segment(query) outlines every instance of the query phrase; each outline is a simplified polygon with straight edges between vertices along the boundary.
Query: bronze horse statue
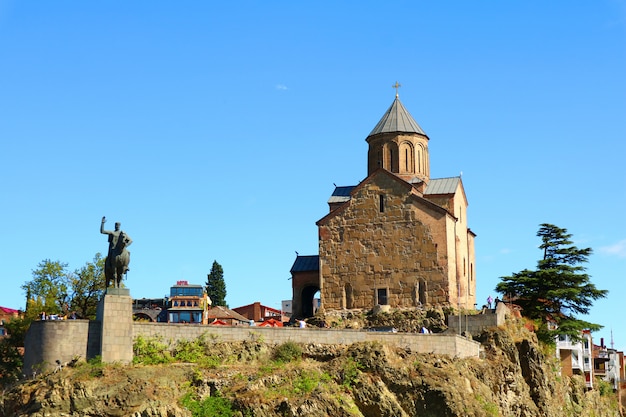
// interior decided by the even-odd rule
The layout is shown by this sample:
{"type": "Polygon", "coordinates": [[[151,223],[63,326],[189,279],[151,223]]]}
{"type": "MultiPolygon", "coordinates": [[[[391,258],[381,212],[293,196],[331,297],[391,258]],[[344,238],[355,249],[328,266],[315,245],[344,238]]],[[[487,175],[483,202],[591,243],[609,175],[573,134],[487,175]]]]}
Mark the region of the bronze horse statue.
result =
{"type": "Polygon", "coordinates": [[[111,250],[105,261],[105,267],[106,289],[112,284],[114,288],[120,288],[120,284],[124,276],[128,270],[128,266],[130,261],[130,253],[126,248],[129,243],[129,239],[124,232],[121,232],[116,245],[111,250]]]}
{"type": "Polygon", "coordinates": [[[105,268],[106,288],[112,285],[115,288],[120,288],[120,284],[125,274],[127,273],[130,260],[130,253],[126,248],[132,243],[132,239],[124,232],[120,230],[120,223],[115,223],[115,231],[108,231],[104,230],[105,217],[103,217],[101,225],[100,232],[108,235],[109,246],[108,255],[105,261],[105,268]]]}

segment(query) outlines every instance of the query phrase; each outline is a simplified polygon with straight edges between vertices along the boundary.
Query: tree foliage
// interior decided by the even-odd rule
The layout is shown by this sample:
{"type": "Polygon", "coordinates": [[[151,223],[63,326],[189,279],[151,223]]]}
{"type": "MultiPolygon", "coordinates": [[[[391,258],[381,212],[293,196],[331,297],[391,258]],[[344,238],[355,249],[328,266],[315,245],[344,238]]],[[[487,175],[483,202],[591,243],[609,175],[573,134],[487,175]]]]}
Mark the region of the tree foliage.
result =
{"type": "Polygon", "coordinates": [[[71,273],[68,269],[68,265],[60,261],[53,261],[46,259],[40,262],[32,273],[32,279],[23,284],[22,289],[26,292],[27,304],[23,317],[13,319],[4,323],[8,336],[0,340],[0,386],[7,386],[18,381],[21,376],[23,360],[20,350],[24,345],[25,335],[32,321],[38,319],[41,312],[45,312],[47,315],[76,313],[79,318],[90,319],[95,319],[97,306],[105,290],[104,265],[104,258],[97,252],[92,262],[88,262],[82,267],[71,273]]]}
{"type": "Polygon", "coordinates": [[[217,306],[226,306],[226,285],[224,279],[222,266],[216,261],[214,261],[210,273],[208,274],[205,289],[212,302],[212,305],[217,306]]]}
{"type": "Polygon", "coordinates": [[[49,314],[67,314],[75,311],[79,318],[95,319],[97,305],[105,290],[104,265],[105,259],[97,252],[92,262],[88,262],[82,267],[73,272],[69,272],[67,263],[46,259],[40,262],[37,267],[32,273],[33,279],[21,286],[27,295],[26,318],[33,320],[42,312],[49,314]]]}
{"type": "Polygon", "coordinates": [[[523,315],[537,322],[537,336],[546,343],[554,343],[554,336],[558,334],[568,335],[574,339],[580,338],[580,330],[587,329],[594,331],[598,330],[603,326],[575,318],[581,314],[588,314],[594,300],[605,297],[609,291],[597,289],[585,272],[584,264],[592,252],[591,248],[578,249],[570,239],[572,235],[567,233],[567,230],[550,224],[541,224],[537,234],[543,243],[538,247],[543,251],[543,258],[538,261],[536,270],[525,269],[510,276],[501,277],[501,282],[497,284],[496,291],[521,306],[523,315]],[[547,323],[553,323],[558,327],[555,331],[547,323]]]}
{"type": "Polygon", "coordinates": [[[8,336],[4,337],[0,339],[0,387],[7,387],[17,382],[22,377],[23,357],[20,350],[24,345],[24,340],[26,332],[32,320],[26,318],[18,317],[5,322],[4,326],[7,332],[8,336]]]}
{"type": "Polygon", "coordinates": [[[71,298],[70,303],[71,310],[75,312],[80,318],[91,319],[95,319],[98,304],[106,289],[106,285],[104,271],[105,258],[103,258],[99,252],[94,257],[92,262],[88,262],[82,267],[74,272],[70,277],[71,298]]]}
{"type": "Polygon", "coordinates": [[[33,318],[42,311],[48,314],[60,314],[68,303],[69,279],[69,274],[66,263],[45,259],[38,264],[36,269],[32,271],[33,279],[22,285],[22,289],[26,292],[27,298],[26,312],[28,317],[33,318]]]}

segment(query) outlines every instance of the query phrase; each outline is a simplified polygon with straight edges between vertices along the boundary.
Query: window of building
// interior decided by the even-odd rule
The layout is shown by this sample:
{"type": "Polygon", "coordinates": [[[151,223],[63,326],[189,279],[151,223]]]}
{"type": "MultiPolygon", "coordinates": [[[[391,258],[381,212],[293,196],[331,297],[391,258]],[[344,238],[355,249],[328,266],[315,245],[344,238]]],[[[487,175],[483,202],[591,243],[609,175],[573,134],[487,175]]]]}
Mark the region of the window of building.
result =
{"type": "Polygon", "coordinates": [[[382,305],[387,305],[388,303],[387,290],[386,288],[381,288],[377,289],[377,304],[382,305]]]}
{"type": "Polygon", "coordinates": [[[409,150],[407,149],[405,149],[405,170],[406,172],[410,172],[409,167],[409,150]]]}
{"type": "Polygon", "coordinates": [[[379,210],[382,214],[384,212],[385,206],[385,198],[383,194],[380,194],[379,197],[379,210]]]}

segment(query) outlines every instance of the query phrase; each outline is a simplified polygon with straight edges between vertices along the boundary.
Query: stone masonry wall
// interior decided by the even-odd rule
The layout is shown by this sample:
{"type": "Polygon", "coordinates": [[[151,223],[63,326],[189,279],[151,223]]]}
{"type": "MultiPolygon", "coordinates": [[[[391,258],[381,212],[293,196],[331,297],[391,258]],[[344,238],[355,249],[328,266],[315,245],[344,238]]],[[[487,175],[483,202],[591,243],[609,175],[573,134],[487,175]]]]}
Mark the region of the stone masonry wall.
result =
{"type": "Polygon", "coordinates": [[[448,316],[448,323],[449,331],[455,333],[459,333],[459,324],[461,329],[461,332],[466,331],[473,335],[479,335],[483,331],[491,327],[496,327],[505,324],[506,318],[511,312],[509,308],[503,303],[499,303],[496,309],[487,309],[485,314],[461,315],[460,317],[457,315],[452,315],[448,316]]]}
{"type": "Polygon", "coordinates": [[[280,328],[237,326],[207,326],[159,323],[136,322],[133,327],[133,337],[158,337],[168,343],[183,339],[191,340],[203,335],[210,339],[222,342],[238,342],[248,340],[262,340],[269,343],[281,344],[286,342],[328,344],[350,344],[360,342],[371,342],[378,341],[396,346],[410,348],[412,352],[442,354],[461,357],[478,357],[480,344],[459,335],[434,334],[394,333],[371,332],[359,330],[347,330],[304,328],[280,328]]]}
{"type": "MultiPolygon", "coordinates": [[[[400,347],[409,348],[414,352],[443,354],[460,357],[479,357],[479,343],[457,335],[441,334],[387,333],[354,330],[319,329],[315,328],[280,328],[237,326],[212,326],[164,323],[134,322],[132,326],[132,340],[139,336],[148,337],[158,337],[169,344],[182,339],[192,340],[202,335],[220,342],[236,342],[248,340],[262,340],[266,342],[280,344],[290,341],[298,343],[343,344],[378,341],[400,347]]],[[[61,364],[65,364],[76,358],[90,359],[100,354],[100,337],[101,327],[99,321],[75,320],[37,321],[32,323],[27,333],[25,341],[24,374],[30,376],[34,372],[46,372],[55,369],[57,359],[61,364]]]]}
{"type": "Polygon", "coordinates": [[[354,193],[349,205],[339,213],[320,225],[320,270],[322,297],[322,307],[327,310],[347,308],[372,308],[376,303],[376,288],[387,289],[388,303],[395,307],[417,306],[419,302],[433,304],[445,304],[450,302],[449,286],[450,280],[448,265],[453,259],[448,260],[448,251],[445,214],[428,207],[416,207],[416,203],[407,201],[408,187],[382,172],[354,193]],[[384,211],[380,210],[380,195],[384,197],[384,211]]]}
{"type": "Polygon", "coordinates": [[[133,323],[132,314],[132,300],[127,289],[120,289],[110,288],[105,294],[98,305],[97,318],[101,324],[101,337],[100,354],[103,362],[110,363],[116,362],[125,363],[131,362],[133,358],[133,350],[132,327],[133,323]]]}
{"type": "Polygon", "coordinates": [[[24,374],[29,376],[36,372],[40,372],[53,369],[57,366],[56,361],[64,364],[77,357],[84,359],[90,359],[100,354],[100,323],[96,321],[82,320],[51,320],[47,321],[36,321],[32,323],[27,332],[25,339],[24,374]]]}

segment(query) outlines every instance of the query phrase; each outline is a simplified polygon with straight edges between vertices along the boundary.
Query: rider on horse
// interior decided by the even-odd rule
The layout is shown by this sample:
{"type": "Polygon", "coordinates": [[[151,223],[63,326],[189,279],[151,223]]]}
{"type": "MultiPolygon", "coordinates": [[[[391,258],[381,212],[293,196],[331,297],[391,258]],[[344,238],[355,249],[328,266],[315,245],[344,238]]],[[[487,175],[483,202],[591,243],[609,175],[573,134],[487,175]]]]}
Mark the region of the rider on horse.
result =
{"type": "Polygon", "coordinates": [[[108,235],[109,248],[107,257],[105,261],[106,288],[112,282],[115,287],[119,288],[123,276],[128,270],[128,266],[130,259],[130,252],[125,248],[132,243],[132,239],[124,232],[120,230],[121,224],[118,222],[115,223],[115,231],[110,231],[104,230],[104,225],[107,220],[104,216],[101,223],[100,232],[108,235]]]}

